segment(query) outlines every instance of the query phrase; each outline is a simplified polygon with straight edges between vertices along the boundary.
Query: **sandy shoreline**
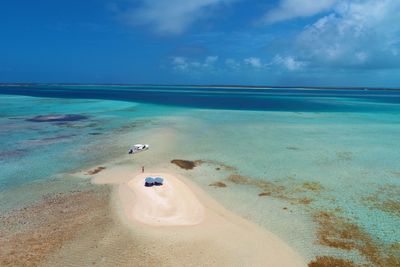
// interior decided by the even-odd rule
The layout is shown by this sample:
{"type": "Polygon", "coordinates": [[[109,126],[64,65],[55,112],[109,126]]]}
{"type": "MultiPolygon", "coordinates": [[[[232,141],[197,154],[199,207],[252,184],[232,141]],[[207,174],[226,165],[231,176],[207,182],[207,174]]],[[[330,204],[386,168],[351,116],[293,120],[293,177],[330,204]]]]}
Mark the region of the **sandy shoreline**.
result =
{"type": "Polygon", "coordinates": [[[206,265],[217,266],[306,266],[304,260],[279,238],[262,228],[230,212],[224,208],[202,190],[184,177],[167,173],[156,173],[132,174],[129,167],[118,166],[104,171],[97,175],[91,182],[98,184],[114,184],[113,205],[119,218],[127,228],[131,229],[132,236],[141,240],[142,244],[148,244],[148,249],[153,250],[166,266],[180,265],[191,266],[202,266],[206,265]],[[161,176],[165,178],[165,185],[160,187],[143,187],[144,179],[148,176],[161,176]]]}

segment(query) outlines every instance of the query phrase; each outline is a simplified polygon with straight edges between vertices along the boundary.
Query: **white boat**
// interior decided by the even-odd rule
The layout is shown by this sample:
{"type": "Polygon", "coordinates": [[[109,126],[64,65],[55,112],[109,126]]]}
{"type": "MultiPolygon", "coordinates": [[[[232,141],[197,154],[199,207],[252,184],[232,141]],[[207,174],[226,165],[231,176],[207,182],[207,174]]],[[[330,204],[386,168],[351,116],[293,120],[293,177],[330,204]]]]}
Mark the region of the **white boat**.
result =
{"type": "Polygon", "coordinates": [[[136,144],[127,152],[130,154],[134,154],[139,152],[148,150],[149,148],[149,144],[136,144]]]}

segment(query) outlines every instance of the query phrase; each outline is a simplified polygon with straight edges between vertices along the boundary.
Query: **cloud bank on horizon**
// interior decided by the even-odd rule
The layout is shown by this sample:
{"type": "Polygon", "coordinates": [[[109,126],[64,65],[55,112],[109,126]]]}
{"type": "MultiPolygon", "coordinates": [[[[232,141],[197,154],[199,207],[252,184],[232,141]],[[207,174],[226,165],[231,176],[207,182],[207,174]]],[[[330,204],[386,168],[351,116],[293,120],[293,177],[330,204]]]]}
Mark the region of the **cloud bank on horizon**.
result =
{"type": "MultiPolygon", "coordinates": [[[[114,45],[120,49],[118,54],[109,47],[103,47],[104,51],[109,53],[114,66],[119,66],[124,74],[115,75],[121,82],[200,83],[281,84],[379,86],[400,86],[400,1],[396,0],[252,0],[172,0],[165,1],[142,0],[107,0],[109,13],[105,28],[103,18],[94,20],[94,24],[101,29],[102,39],[122,42],[114,45]],[[134,77],[122,69],[130,66],[134,77]],[[157,72],[157,78],[144,72],[151,73],[157,72]]],[[[100,79],[109,79],[103,75],[100,79]]]]}

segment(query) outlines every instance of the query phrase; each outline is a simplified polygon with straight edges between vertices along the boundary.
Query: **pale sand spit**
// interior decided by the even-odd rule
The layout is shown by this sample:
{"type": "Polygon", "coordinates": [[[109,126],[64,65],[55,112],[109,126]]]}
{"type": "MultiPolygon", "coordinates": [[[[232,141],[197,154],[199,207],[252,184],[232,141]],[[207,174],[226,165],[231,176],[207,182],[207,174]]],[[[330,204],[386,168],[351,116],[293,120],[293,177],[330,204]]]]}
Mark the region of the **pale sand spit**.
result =
{"type": "Polygon", "coordinates": [[[127,166],[119,166],[106,170],[93,179],[93,183],[114,184],[115,188],[113,196],[114,207],[119,218],[131,231],[136,240],[142,240],[142,245],[149,244],[147,250],[154,250],[154,255],[168,266],[180,265],[193,266],[306,266],[302,257],[295,252],[285,243],[272,233],[234,214],[223,207],[192,182],[181,176],[168,173],[147,173],[132,175],[127,166]],[[164,186],[144,187],[144,178],[149,177],[164,177],[164,186]]]}

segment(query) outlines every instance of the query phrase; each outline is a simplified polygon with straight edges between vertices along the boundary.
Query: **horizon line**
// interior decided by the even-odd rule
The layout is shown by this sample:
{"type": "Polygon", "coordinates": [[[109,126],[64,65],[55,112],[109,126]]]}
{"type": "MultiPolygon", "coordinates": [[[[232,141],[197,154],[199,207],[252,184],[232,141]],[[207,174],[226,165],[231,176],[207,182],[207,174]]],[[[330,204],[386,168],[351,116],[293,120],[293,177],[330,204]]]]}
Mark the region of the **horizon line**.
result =
{"type": "Polygon", "coordinates": [[[275,89],[273,88],[282,89],[286,88],[291,89],[334,89],[343,90],[347,89],[352,90],[400,90],[400,87],[379,87],[357,86],[309,86],[299,85],[295,86],[291,85],[290,86],[276,85],[249,85],[227,84],[162,84],[140,83],[66,83],[62,82],[58,83],[34,82],[0,82],[0,86],[21,86],[44,85],[54,85],[58,86],[62,85],[71,86],[80,86],[78,85],[87,86],[154,86],[165,87],[169,86],[184,87],[193,87],[224,88],[238,88],[261,89],[275,89]]]}

